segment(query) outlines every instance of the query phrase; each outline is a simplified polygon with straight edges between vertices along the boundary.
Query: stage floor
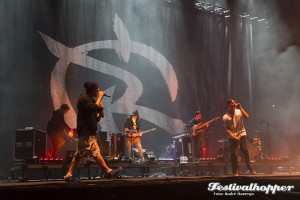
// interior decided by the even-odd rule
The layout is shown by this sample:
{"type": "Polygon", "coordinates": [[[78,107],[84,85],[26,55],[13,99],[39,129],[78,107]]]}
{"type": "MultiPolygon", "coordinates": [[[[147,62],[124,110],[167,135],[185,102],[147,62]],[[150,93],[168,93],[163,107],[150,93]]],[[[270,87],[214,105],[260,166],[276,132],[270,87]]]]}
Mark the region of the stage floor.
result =
{"type": "Polygon", "coordinates": [[[242,175],[235,177],[230,175],[208,176],[185,176],[147,177],[115,179],[109,179],[101,178],[92,180],[88,179],[82,179],[81,183],[65,183],[62,179],[58,180],[50,179],[47,181],[32,180],[25,182],[17,182],[3,181],[0,185],[0,191],[1,197],[28,199],[87,199],[91,198],[96,199],[182,199],[203,199],[204,197],[210,199],[282,199],[300,199],[300,174],[296,173],[292,174],[283,173],[281,174],[272,174],[242,175]],[[252,184],[256,184],[261,188],[271,186],[293,186],[294,188],[289,191],[279,191],[275,194],[267,194],[263,191],[208,191],[210,184],[219,183],[224,186],[232,184],[247,186],[252,184]]]}
{"type": "Polygon", "coordinates": [[[109,167],[123,167],[122,172],[118,178],[109,179],[101,178],[101,171],[96,163],[86,163],[79,165],[73,176],[82,178],[81,183],[65,183],[62,178],[69,166],[67,163],[19,163],[11,169],[12,174],[9,179],[1,182],[0,187],[0,196],[19,198],[22,199],[37,199],[41,200],[48,199],[87,199],[91,198],[96,199],[162,199],[183,199],[187,200],[194,199],[247,199],[278,199],[282,200],[287,199],[300,199],[300,173],[296,171],[299,169],[290,162],[282,161],[269,161],[252,163],[252,166],[257,170],[257,175],[251,175],[246,171],[244,163],[240,163],[241,174],[237,177],[232,176],[230,172],[231,170],[230,163],[222,161],[206,161],[185,163],[161,162],[131,163],[109,163],[109,167]],[[283,191],[276,191],[275,194],[266,194],[265,190],[269,187],[276,188],[283,191]],[[235,186],[244,187],[243,190],[236,190],[235,186]],[[281,187],[286,188],[290,187],[290,191],[285,191],[281,187]],[[251,189],[254,184],[258,191],[251,189]]]}

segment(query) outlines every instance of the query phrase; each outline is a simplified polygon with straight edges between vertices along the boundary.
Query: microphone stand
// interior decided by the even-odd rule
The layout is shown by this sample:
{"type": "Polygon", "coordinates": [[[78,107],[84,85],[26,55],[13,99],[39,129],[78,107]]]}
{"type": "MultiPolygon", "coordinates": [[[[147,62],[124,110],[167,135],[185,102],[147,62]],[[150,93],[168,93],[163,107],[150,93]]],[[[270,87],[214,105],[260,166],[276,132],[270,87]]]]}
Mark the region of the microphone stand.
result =
{"type": "Polygon", "coordinates": [[[267,126],[267,130],[268,144],[269,157],[270,159],[271,153],[271,147],[270,138],[270,134],[269,131],[270,133],[269,128],[270,126],[274,128],[278,128],[276,126],[265,121],[261,121],[261,123],[265,123],[267,126]]]}

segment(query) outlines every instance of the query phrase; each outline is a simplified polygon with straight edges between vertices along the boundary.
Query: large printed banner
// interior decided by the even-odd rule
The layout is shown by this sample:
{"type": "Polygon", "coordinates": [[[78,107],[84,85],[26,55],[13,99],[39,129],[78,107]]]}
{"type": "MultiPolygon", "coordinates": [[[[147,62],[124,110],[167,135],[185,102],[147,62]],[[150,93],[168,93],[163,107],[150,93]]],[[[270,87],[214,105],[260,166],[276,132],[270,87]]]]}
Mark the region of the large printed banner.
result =
{"type": "MultiPolygon", "coordinates": [[[[100,49],[109,49],[115,51],[123,62],[128,63],[132,58],[132,54],[143,57],[152,63],[153,67],[159,70],[161,77],[148,77],[155,82],[157,79],[162,78],[167,87],[166,93],[169,94],[172,102],[176,100],[178,92],[178,79],[171,63],[158,51],[154,48],[146,44],[131,40],[130,35],[126,26],[122,21],[116,13],[111,25],[118,40],[107,40],[91,42],[70,48],[41,32],[39,33],[44,40],[52,54],[59,58],[51,74],[51,82],[50,86],[53,103],[55,108],[59,108],[64,103],[71,104],[66,87],[66,73],[71,63],[105,74],[122,81],[126,83],[126,90],[116,101],[105,101],[105,116],[101,123],[103,129],[112,132],[121,132],[118,129],[112,114],[116,113],[128,115],[137,108],[142,118],[158,126],[169,133],[176,133],[184,124],[181,119],[174,118],[158,110],[150,108],[146,106],[138,105],[137,102],[144,92],[144,87],[151,87],[151,85],[143,86],[139,77],[127,70],[94,58],[88,55],[89,51],[100,49]]],[[[66,116],[66,121],[72,127],[76,127],[76,114],[75,110],[71,105],[70,114],[66,116]]],[[[114,96],[115,89],[119,85],[116,84],[111,87],[106,89],[105,92],[114,96]]],[[[140,65],[139,70],[143,73],[144,68],[140,65]]],[[[152,94],[155,99],[161,96],[152,94]]]]}

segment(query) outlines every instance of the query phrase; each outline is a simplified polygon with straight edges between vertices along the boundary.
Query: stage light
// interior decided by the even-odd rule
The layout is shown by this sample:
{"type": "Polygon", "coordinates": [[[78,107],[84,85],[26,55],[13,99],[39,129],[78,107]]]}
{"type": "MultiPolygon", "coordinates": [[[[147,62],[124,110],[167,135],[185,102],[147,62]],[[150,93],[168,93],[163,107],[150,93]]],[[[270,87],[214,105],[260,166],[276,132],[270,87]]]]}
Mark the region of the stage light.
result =
{"type": "Polygon", "coordinates": [[[241,18],[249,17],[251,15],[246,14],[248,15],[240,15],[241,18]]]}
{"type": "MultiPolygon", "coordinates": [[[[194,3],[195,8],[197,9],[211,13],[212,13],[223,16],[226,18],[234,18],[241,21],[241,20],[246,23],[251,24],[252,24],[254,19],[256,23],[257,22],[268,21],[264,18],[259,18],[255,16],[250,16],[254,13],[251,13],[251,9],[248,13],[250,14],[244,13],[240,14],[236,16],[234,16],[230,15],[231,10],[230,10],[227,8],[222,7],[214,5],[204,2],[197,0],[194,3]]],[[[270,28],[266,22],[266,28],[268,29],[270,28]]]]}
{"type": "Polygon", "coordinates": [[[259,21],[257,22],[265,21],[265,19],[260,19],[256,21],[259,21]]]}

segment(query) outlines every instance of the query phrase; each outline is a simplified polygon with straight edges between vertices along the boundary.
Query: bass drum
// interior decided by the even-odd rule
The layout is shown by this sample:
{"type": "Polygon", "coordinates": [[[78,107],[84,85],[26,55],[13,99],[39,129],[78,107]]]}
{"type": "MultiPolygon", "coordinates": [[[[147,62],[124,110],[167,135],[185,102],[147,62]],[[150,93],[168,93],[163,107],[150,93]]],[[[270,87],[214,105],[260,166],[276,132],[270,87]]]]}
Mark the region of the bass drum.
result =
{"type": "Polygon", "coordinates": [[[261,155],[259,150],[256,146],[252,145],[251,144],[248,148],[250,162],[255,162],[260,161],[261,155]]]}
{"type": "Polygon", "coordinates": [[[257,147],[260,152],[262,149],[262,141],[260,137],[256,136],[248,140],[248,147],[252,146],[257,147]]]}

